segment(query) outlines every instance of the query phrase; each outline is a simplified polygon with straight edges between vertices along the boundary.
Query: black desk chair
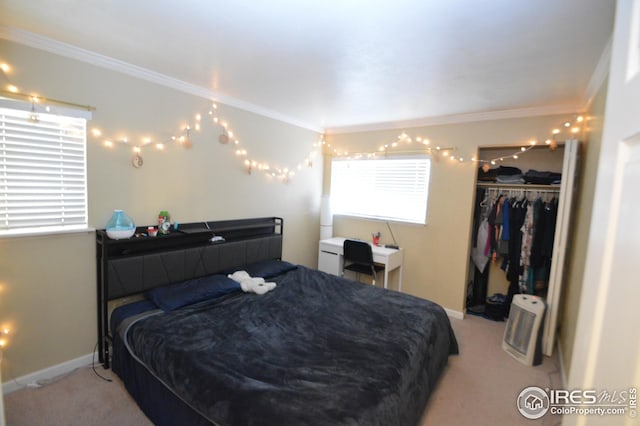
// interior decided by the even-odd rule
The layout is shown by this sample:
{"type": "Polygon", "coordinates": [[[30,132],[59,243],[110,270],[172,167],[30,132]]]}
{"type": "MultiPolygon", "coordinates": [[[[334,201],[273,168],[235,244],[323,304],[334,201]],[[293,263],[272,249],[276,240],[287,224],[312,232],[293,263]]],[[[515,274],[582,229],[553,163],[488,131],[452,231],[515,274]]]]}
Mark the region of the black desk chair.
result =
{"type": "Polygon", "coordinates": [[[356,279],[359,279],[359,274],[364,274],[372,276],[372,284],[375,285],[376,281],[376,273],[384,269],[384,266],[374,264],[373,259],[372,248],[370,244],[364,241],[350,240],[346,239],[343,244],[343,258],[344,262],[343,271],[343,277],[345,269],[356,273],[356,279]]]}

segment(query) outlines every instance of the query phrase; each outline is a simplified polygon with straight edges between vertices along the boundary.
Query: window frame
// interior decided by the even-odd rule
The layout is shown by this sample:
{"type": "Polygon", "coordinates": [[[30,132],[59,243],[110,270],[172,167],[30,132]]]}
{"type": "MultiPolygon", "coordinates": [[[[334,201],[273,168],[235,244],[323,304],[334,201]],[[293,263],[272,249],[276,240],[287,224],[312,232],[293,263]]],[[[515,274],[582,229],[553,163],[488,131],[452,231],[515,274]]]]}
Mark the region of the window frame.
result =
{"type": "MultiPolygon", "coordinates": [[[[429,154],[403,154],[401,155],[388,155],[384,157],[362,158],[355,159],[351,158],[337,157],[332,158],[331,165],[330,190],[332,210],[333,214],[353,217],[363,219],[412,224],[415,225],[426,225],[428,221],[429,192],[431,178],[432,158],[429,154]],[[336,168],[333,166],[338,162],[350,164],[361,164],[366,161],[372,162],[391,161],[398,161],[420,162],[424,161],[424,175],[425,181],[423,186],[424,196],[418,202],[424,206],[419,206],[420,210],[419,214],[415,214],[402,216],[396,215],[379,214],[379,209],[370,214],[361,211],[357,212],[350,209],[342,209],[340,203],[340,194],[336,194],[336,184],[340,184],[335,180],[341,178],[336,176],[336,168]]],[[[378,200],[378,204],[386,201],[378,200]]],[[[380,197],[380,192],[375,194],[380,197]]]]}
{"type": "MultiPolygon", "coordinates": [[[[91,118],[92,112],[56,106],[48,106],[5,99],[0,99],[0,169],[0,220],[2,227],[0,231],[0,238],[6,238],[87,232],[92,230],[88,223],[89,212],[88,193],[87,152],[87,121],[91,118]],[[8,157],[11,150],[7,148],[16,142],[8,139],[13,134],[23,133],[27,137],[26,142],[32,143],[37,139],[25,130],[29,114],[38,114],[38,124],[43,121],[54,123],[56,130],[59,134],[59,146],[65,145],[65,149],[60,148],[62,159],[67,159],[66,146],[73,138],[76,149],[74,157],[77,161],[77,181],[80,185],[77,190],[79,214],[72,224],[64,224],[64,220],[60,218],[53,219],[58,223],[53,223],[38,225],[16,226],[6,225],[11,222],[9,184],[11,174],[16,175],[16,170],[8,157]],[[59,132],[71,121],[77,133],[72,136],[59,132]],[[16,129],[10,129],[11,125],[6,125],[10,119],[19,124],[13,124],[16,129]]],[[[26,162],[41,162],[45,165],[52,160],[46,159],[47,155],[40,153],[40,159],[35,152],[31,158],[27,151],[34,148],[27,144],[23,144],[25,152],[21,153],[26,162]]],[[[65,195],[60,195],[58,201],[53,203],[51,212],[58,213],[64,204],[65,195]]],[[[52,133],[46,132],[45,142],[39,141],[41,145],[51,143],[52,133]]],[[[61,162],[60,169],[61,176],[68,172],[69,167],[61,162]]],[[[59,185],[53,187],[62,190],[67,181],[61,178],[59,185]]],[[[33,199],[35,205],[44,204],[43,199],[33,199]]],[[[38,167],[31,164],[26,169],[38,171],[38,167]]],[[[34,180],[40,184],[47,180],[34,180]]]]}

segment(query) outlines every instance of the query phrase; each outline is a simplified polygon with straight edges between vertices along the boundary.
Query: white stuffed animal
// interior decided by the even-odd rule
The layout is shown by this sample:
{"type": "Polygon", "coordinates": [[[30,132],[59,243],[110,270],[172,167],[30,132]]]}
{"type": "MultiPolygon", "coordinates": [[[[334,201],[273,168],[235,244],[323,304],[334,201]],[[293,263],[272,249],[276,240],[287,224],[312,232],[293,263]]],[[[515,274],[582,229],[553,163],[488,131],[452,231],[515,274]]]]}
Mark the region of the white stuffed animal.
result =
{"type": "Polygon", "coordinates": [[[265,282],[264,278],[258,277],[251,277],[246,271],[242,270],[243,271],[237,271],[232,274],[229,274],[228,277],[237,282],[240,283],[241,289],[245,292],[252,292],[261,295],[267,292],[272,290],[276,287],[276,283],[270,282],[265,282]]]}

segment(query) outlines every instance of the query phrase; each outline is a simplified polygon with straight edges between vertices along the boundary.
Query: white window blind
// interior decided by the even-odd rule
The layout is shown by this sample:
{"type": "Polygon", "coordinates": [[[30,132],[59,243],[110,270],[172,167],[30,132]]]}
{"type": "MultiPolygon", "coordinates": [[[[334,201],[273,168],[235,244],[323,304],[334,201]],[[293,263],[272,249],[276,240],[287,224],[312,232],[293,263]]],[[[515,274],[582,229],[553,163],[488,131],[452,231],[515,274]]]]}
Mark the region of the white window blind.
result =
{"type": "Polygon", "coordinates": [[[331,199],[333,213],[365,217],[418,223],[422,224],[426,223],[426,215],[430,168],[430,159],[426,156],[413,156],[378,159],[360,159],[356,160],[342,159],[336,159],[332,160],[331,199]]]}
{"type": "Polygon", "coordinates": [[[86,119],[40,113],[34,116],[32,112],[4,108],[0,108],[0,235],[6,234],[48,232],[53,230],[76,229],[87,228],[86,164],[86,119]]]}

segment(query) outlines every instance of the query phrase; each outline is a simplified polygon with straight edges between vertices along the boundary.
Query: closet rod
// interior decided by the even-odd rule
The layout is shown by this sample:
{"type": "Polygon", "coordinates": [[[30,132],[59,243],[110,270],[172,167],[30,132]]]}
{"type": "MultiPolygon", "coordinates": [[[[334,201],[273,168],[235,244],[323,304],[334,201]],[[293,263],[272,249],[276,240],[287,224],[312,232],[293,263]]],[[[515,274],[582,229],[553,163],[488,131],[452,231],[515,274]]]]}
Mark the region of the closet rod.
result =
{"type": "Polygon", "coordinates": [[[560,190],[559,188],[553,189],[524,188],[520,187],[516,188],[515,187],[511,188],[491,187],[487,187],[486,189],[492,192],[499,193],[548,193],[559,194],[560,190]]]}
{"type": "Polygon", "coordinates": [[[541,190],[552,191],[560,191],[560,185],[522,184],[506,184],[498,183],[478,182],[476,187],[485,188],[493,188],[509,190],[520,190],[520,189],[524,190],[537,191],[541,190]]]}
{"type": "Polygon", "coordinates": [[[554,189],[548,189],[526,188],[486,188],[489,193],[502,194],[560,194],[560,188],[554,189]]]}

